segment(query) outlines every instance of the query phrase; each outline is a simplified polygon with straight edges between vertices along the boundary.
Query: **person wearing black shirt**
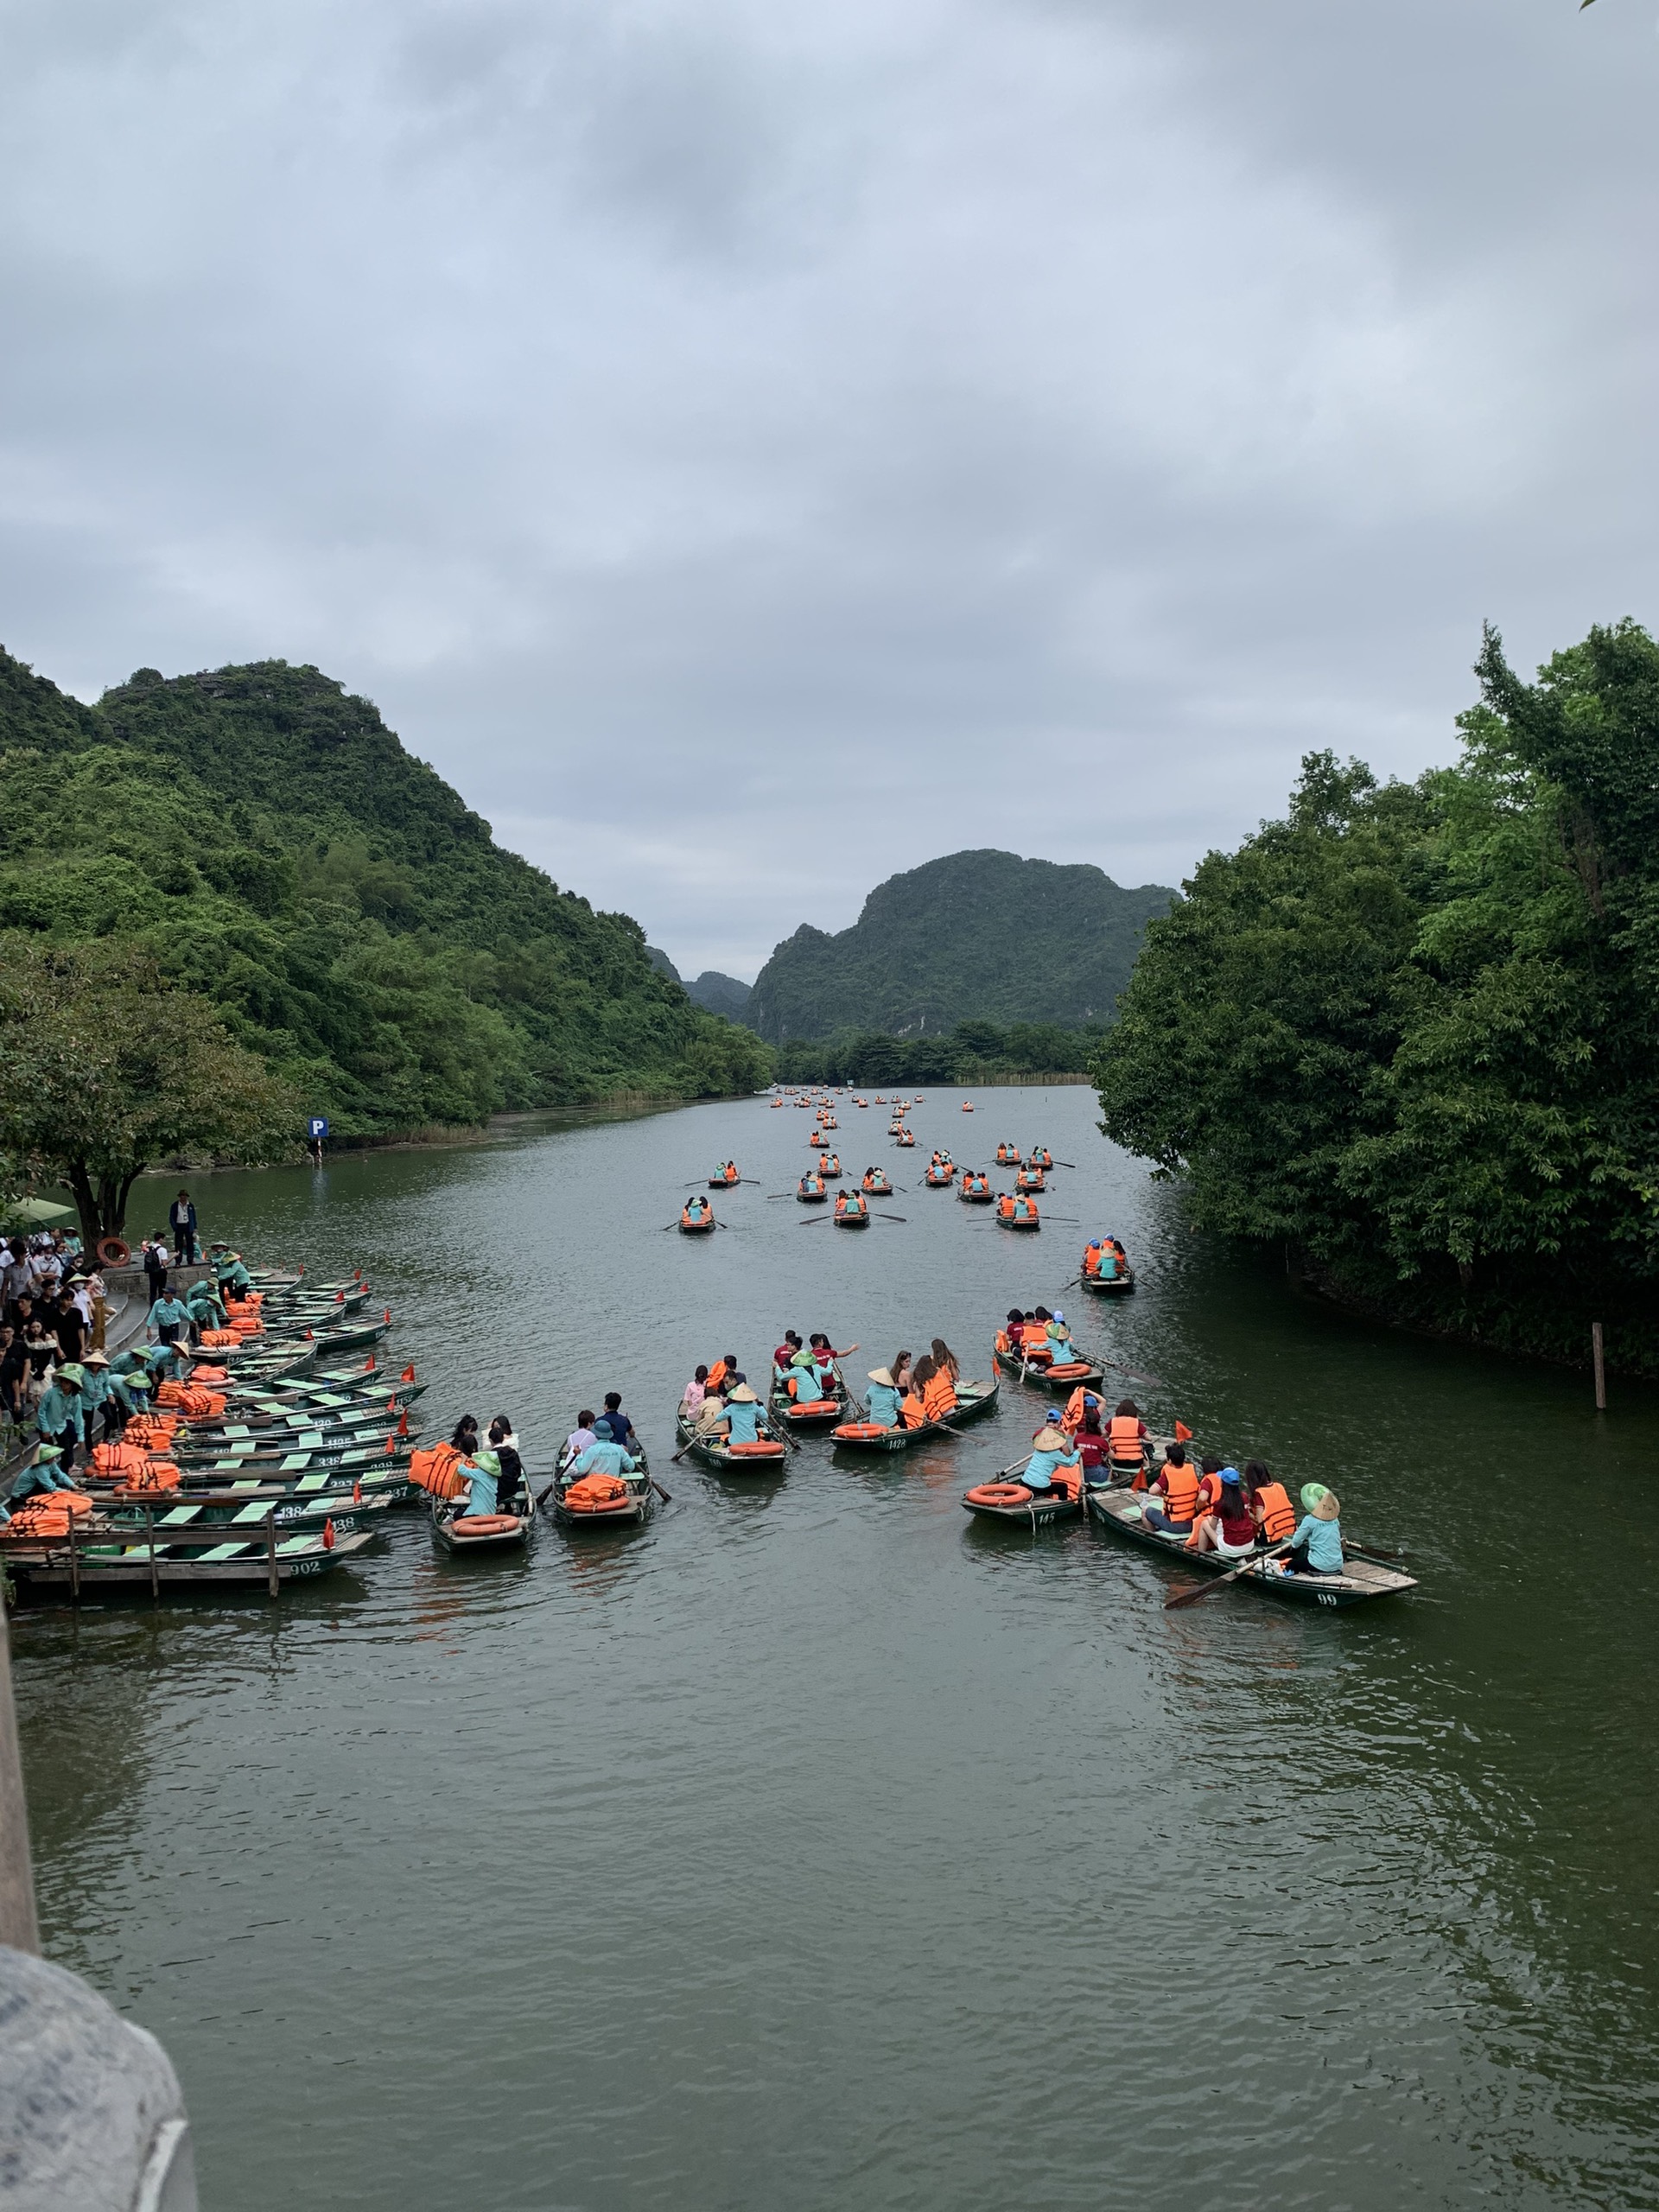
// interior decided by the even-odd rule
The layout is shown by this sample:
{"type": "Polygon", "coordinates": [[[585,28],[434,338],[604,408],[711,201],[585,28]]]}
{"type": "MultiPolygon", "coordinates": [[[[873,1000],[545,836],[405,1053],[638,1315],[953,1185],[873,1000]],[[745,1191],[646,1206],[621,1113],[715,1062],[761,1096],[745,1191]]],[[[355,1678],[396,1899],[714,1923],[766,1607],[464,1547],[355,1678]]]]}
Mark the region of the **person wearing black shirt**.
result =
{"type": "Polygon", "coordinates": [[[86,1324],[69,1292],[61,1294],[50,1317],[50,1325],[58,1338],[65,1363],[79,1362],[86,1335],[86,1324]]]}

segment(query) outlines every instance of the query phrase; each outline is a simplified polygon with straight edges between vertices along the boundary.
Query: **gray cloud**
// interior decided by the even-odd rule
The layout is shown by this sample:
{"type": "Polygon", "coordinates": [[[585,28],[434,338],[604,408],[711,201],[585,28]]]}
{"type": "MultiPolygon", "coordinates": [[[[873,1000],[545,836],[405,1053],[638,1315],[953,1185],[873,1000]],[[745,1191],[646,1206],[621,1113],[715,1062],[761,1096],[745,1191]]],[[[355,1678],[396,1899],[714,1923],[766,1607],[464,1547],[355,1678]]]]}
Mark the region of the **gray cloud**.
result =
{"type": "Polygon", "coordinates": [[[799,919],[842,927],[881,875],[968,842],[1100,862],[1125,880],[1171,880],[1279,807],[1301,751],[1327,742],[1405,774],[1449,754],[1482,616],[1498,619],[1522,660],[1654,600],[1653,21],[1618,0],[1580,19],[1566,0],[1414,0],[1367,11],[1198,0],[1179,18],[1133,0],[613,0],[613,4],[12,1],[1,84],[0,554],[7,643],[86,696],[143,662],[175,669],[277,652],[339,674],[558,880],[635,913],[682,967],[748,973],[799,919]]]}

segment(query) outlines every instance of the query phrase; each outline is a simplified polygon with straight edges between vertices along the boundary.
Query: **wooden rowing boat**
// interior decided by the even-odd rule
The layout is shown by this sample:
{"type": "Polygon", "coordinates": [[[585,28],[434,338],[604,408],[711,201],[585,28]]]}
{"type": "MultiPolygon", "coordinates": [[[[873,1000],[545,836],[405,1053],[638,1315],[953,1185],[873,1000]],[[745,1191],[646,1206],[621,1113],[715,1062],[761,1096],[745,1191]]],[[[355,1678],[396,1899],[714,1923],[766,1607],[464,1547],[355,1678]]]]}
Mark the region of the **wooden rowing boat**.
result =
{"type": "Polygon", "coordinates": [[[780,1387],[775,1370],[768,1403],[768,1414],[773,1421],[782,1421],[791,1432],[832,1426],[844,1418],[849,1402],[844,1384],[837,1381],[831,1397],[802,1402],[780,1387]]]}
{"type": "Polygon", "coordinates": [[[1019,1353],[997,1350],[993,1353],[998,1365],[1028,1388],[1047,1393],[1068,1393],[1077,1388],[1096,1391],[1103,1388],[1104,1376],[1102,1368],[1083,1360],[1047,1365],[1026,1362],[1019,1353]]]}
{"type": "Polygon", "coordinates": [[[563,1527],[588,1529],[642,1523],[652,1510],[655,1492],[645,1450],[642,1446],[628,1452],[634,1464],[632,1472],[620,1472],[617,1478],[624,1486],[626,1494],[612,1501],[572,1506],[565,1501],[574,1478],[573,1470],[577,1455],[563,1450],[548,1503],[556,1522],[563,1527]]]}
{"type": "Polygon", "coordinates": [[[679,1442],[690,1456],[718,1472],[734,1477],[774,1478],[785,1471],[789,1449],[766,1413],[759,1417],[759,1440],[776,1448],[766,1452],[741,1451],[734,1453],[724,1439],[715,1434],[700,1436],[693,1425],[681,1417],[676,1422],[679,1442]]]}
{"type": "Polygon", "coordinates": [[[1105,1296],[1127,1294],[1134,1292],[1135,1286],[1135,1272],[1132,1268],[1122,1268],[1112,1277],[1083,1275],[1080,1279],[1082,1288],[1094,1294],[1105,1296]]]}
{"type": "Polygon", "coordinates": [[[446,1503],[434,1500],[431,1516],[432,1534],[440,1548],[454,1555],[517,1549],[528,1547],[536,1518],[533,1502],[527,1500],[522,1511],[471,1516],[461,1502],[446,1503]]]}
{"type": "Polygon", "coordinates": [[[984,1383],[960,1379],[957,1384],[957,1405],[945,1421],[928,1422],[911,1429],[887,1429],[861,1422],[841,1424],[831,1433],[837,1448],[885,1452],[902,1451],[938,1436],[949,1435],[963,1426],[982,1416],[996,1404],[1000,1393],[1000,1384],[995,1376],[984,1383]]]}
{"type": "MultiPolygon", "coordinates": [[[[1287,1574],[1276,1572],[1275,1562],[1253,1559],[1237,1577],[1237,1583],[1285,1603],[1325,1609],[1344,1608],[1380,1597],[1404,1593],[1419,1586],[1414,1578],[1378,1562],[1350,1554],[1342,1576],[1287,1574]]],[[[1163,1535],[1147,1526],[1141,1517],[1141,1499],[1127,1489],[1090,1486],[1084,1495],[1090,1516],[1123,1540],[1159,1554],[1197,1574],[1212,1576],[1233,1571],[1240,1562],[1215,1554],[1188,1552],[1183,1535],[1163,1535]]]]}
{"type": "Polygon", "coordinates": [[[999,1522],[1032,1531],[1052,1522],[1077,1517],[1083,1513],[1082,1476],[1058,1469],[1049,1489],[1034,1491],[1015,1478],[971,1486],[960,1499],[964,1509],[977,1518],[999,1522]]]}
{"type": "Polygon", "coordinates": [[[195,1538],[164,1543],[158,1538],[86,1542],[62,1541],[31,1543],[0,1542],[0,1558],[25,1593],[60,1594],[65,1592],[145,1593],[204,1586],[268,1586],[273,1573],[279,1586],[325,1573],[356,1557],[373,1541],[374,1529],[358,1529],[327,1542],[321,1534],[303,1533],[270,1541],[266,1531],[256,1538],[220,1539],[216,1530],[195,1538]]]}

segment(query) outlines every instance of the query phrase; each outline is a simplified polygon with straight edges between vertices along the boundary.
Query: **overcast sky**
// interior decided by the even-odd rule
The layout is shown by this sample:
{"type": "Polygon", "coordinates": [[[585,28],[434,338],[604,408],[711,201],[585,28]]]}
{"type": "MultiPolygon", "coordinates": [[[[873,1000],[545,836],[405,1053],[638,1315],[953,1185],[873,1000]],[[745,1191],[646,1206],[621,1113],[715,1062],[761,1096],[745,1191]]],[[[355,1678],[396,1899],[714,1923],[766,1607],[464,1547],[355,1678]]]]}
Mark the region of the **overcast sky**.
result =
{"type": "Polygon", "coordinates": [[[315,663],[365,694],[514,846],[601,906],[626,907],[688,974],[710,965],[747,976],[801,920],[842,928],[876,880],[937,854],[983,843],[1170,883],[1281,807],[1301,753],[1326,743],[1405,775],[1451,755],[1484,615],[1527,666],[1601,618],[1659,619],[1655,495],[1656,36],[1653,0],[0,0],[0,640],[86,698],[144,664],[169,672],[270,656],[315,663]]]}

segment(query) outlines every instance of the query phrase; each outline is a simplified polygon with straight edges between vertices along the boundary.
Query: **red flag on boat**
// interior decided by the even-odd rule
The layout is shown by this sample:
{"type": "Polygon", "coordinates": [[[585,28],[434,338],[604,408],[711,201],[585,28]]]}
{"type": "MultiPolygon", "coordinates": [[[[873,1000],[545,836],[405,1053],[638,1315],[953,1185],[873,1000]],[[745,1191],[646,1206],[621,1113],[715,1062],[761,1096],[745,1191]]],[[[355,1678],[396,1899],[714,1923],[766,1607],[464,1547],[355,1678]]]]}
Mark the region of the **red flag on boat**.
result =
{"type": "Polygon", "coordinates": [[[375,1363],[372,1354],[365,1359],[363,1372],[373,1372],[375,1363]]]}
{"type": "Polygon", "coordinates": [[[405,1409],[401,1414],[397,1424],[397,1433],[399,1437],[407,1437],[409,1431],[407,1413],[405,1409]]]}
{"type": "Polygon", "coordinates": [[[415,1366],[411,1362],[403,1372],[400,1379],[404,1382],[413,1382],[416,1379],[416,1370],[415,1366]]]}
{"type": "Polygon", "coordinates": [[[343,1304],[345,1300],[345,1293],[342,1289],[336,1292],[335,1302],[343,1304]]]}
{"type": "Polygon", "coordinates": [[[306,1340],[309,1341],[315,1339],[315,1332],[308,1328],[304,1333],[306,1340]]]}
{"type": "Polygon", "coordinates": [[[362,1488],[360,1479],[355,1479],[353,1484],[353,1504],[360,1504],[362,1498],[362,1488]]]}
{"type": "Polygon", "coordinates": [[[327,1517],[325,1521],[322,1540],[324,1548],[330,1551],[334,1548],[335,1537],[334,1525],[332,1517],[327,1517]]]}
{"type": "Polygon", "coordinates": [[[384,1313],[384,1322],[389,1325],[391,1319],[391,1313],[390,1307],[386,1307],[384,1313]]]}
{"type": "Polygon", "coordinates": [[[395,1448],[395,1440],[394,1435],[389,1433],[385,1441],[385,1452],[387,1457],[393,1456],[395,1448]]]}
{"type": "Polygon", "coordinates": [[[1182,1442],[1191,1440],[1194,1433],[1177,1418],[1174,1426],[1174,1433],[1177,1440],[1182,1442]]]}

